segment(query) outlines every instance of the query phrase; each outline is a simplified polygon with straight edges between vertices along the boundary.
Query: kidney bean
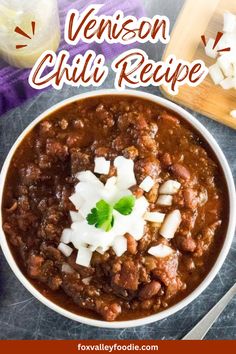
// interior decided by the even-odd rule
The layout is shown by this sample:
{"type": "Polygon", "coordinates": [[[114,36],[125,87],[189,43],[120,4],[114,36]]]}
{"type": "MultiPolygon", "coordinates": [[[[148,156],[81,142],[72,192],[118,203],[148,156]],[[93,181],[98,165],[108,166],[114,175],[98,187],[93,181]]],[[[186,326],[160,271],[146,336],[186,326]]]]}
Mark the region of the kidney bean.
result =
{"type": "Polygon", "coordinates": [[[139,298],[142,300],[150,299],[151,298],[158,293],[161,288],[161,286],[160,282],[154,280],[150,283],[143,286],[139,293],[139,298]]]}
{"type": "Polygon", "coordinates": [[[134,254],[137,252],[137,243],[135,239],[128,233],[126,233],[125,236],[127,240],[127,249],[129,253],[134,254]]]}
{"type": "Polygon", "coordinates": [[[170,168],[171,172],[178,178],[184,179],[185,180],[189,180],[191,177],[189,170],[184,166],[178,163],[173,164],[170,168]]]}

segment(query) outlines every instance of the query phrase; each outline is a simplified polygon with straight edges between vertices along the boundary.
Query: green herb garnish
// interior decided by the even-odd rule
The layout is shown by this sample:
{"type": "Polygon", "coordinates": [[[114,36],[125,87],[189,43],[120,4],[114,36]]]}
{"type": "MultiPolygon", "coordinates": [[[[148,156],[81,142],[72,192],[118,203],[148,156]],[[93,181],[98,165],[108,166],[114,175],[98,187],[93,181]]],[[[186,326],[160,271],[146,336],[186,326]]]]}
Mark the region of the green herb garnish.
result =
{"type": "Polygon", "coordinates": [[[122,197],[114,206],[113,208],[123,215],[127,215],[131,214],[132,211],[135,203],[135,197],[133,195],[129,195],[129,196],[122,197]]]}
{"type": "Polygon", "coordinates": [[[104,200],[100,200],[100,201],[96,203],[96,208],[92,209],[90,215],[89,213],[86,219],[90,225],[95,225],[96,228],[100,228],[104,230],[105,231],[109,231],[112,227],[113,221],[113,217],[112,213],[113,209],[111,205],[105,201],[104,200]]]}
{"type": "Polygon", "coordinates": [[[89,225],[95,225],[96,228],[100,228],[107,232],[110,231],[114,224],[114,222],[113,209],[114,209],[123,215],[127,215],[131,214],[132,211],[135,203],[135,198],[133,195],[131,195],[123,197],[113,206],[105,201],[104,200],[100,200],[100,201],[96,203],[96,208],[92,208],[90,213],[87,215],[86,220],[87,220],[89,225]]]}

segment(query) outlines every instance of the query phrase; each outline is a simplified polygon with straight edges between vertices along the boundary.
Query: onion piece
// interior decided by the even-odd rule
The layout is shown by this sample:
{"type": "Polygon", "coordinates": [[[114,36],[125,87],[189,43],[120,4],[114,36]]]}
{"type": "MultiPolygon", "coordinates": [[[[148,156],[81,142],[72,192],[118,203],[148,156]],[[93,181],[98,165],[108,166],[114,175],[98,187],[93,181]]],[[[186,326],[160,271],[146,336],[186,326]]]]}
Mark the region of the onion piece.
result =
{"type": "Polygon", "coordinates": [[[220,83],[221,87],[226,90],[228,90],[234,88],[235,88],[236,84],[236,78],[228,77],[226,78],[222,81],[220,83]]]}
{"type": "Polygon", "coordinates": [[[205,54],[209,57],[210,57],[214,59],[216,58],[218,54],[217,50],[218,50],[217,46],[213,49],[214,44],[215,40],[213,38],[209,38],[209,39],[205,48],[205,54]]]}
{"type": "Polygon", "coordinates": [[[136,179],[134,173],[134,164],[133,160],[124,158],[123,156],[117,156],[114,161],[114,165],[117,169],[117,186],[122,189],[130,188],[132,186],[136,184],[136,179]]]}
{"type": "Polygon", "coordinates": [[[114,251],[119,258],[127,249],[127,239],[123,236],[118,236],[114,241],[113,246],[112,246],[114,251]]]}
{"type": "Polygon", "coordinates": [[[62,233],[60,240],[62,243],[67,244],[71,242],[71,240],[72,230],[68,228],[67,228],[63,230],[62,233]]]}
{"type": "Polygon", "coordinates": [[[131,224],[130,229],[128,231],[129,234],[137,241],[141,239],[143,237],[144,233],[144,229],[146,222],[141,218],[134,220],[133,224],[131,224]]]}
{"type": "Polygon", "coordinates": [[[167,194],[171,195],[177,193],[181,186],[181,185],[178,181],[172,180],[167,180],[167,181],[163,183],[159,189],[159,193],[162,194],[167,194]]]}
{"type": "Polygon", "coordinates": [[[160,195],[158,198],[156,203],[159,205],[164,206],[171,206],[172,204],[173,196],[171,195],[160,195]]]}
{"type": "Polygon", "coordinates": [[[105,189],[109,190],[113,188],[116,184],[117,180],[117,177],[115,176],[111,176],[113,177],[108,178],[105,184],[105,189]]]}
{"type": "Polygon", "coordinates": [[[155,183],[153,179],[149,176],[145,177],[144,179],[139,186],[142,189],[146,192],[149,192],[154,185],[155,183]]]}
{"type": "Polygon", "coordinates": [[[85,200],[77,193],[72,194],[69,198],[69,199],[73,204],[77,210],[81,208],[80,207],[84,204],[85,200]]]}
{"type": "Polygon", "coordinates": [[[233,117],[231,118],[235,118],[236,120],[236,108],[234,111],[233,109],[230,113],[230,115],[233,117]]]}
{"type": "Polygon", "coordinates": [[[225,12],[223,16],[224,16],[224,21],[223,32],[234,32],[236,29],[236,16],[229,12],[225,12]]]}
{"type": "Polygon", "coordinates": [[[82,216],[79,212],[71,211],[70,210],[70,215],[72,222],[76,222],[79,221],[77,222],[83,221],[84,218],[82,216]]]}
{"type": "Polygon", "coordinates": [[[93,277],[85,277],[87,278],[83,278],[82,281],[85,285],[89,285],[92,278],[93,277]]]}
{"type": "Polygon", "coordinates": [[[226,77],[231,77],[233,74],[233,70],[232,59],[233,61],[232,54],[230,53],[226,53],[217,58],[217,62],[220,68],[223,72],[226,77]]]}
{"type": "Polygon", "coordinates": [[[215,85],[219,84],[223,79],[224,81],[224,76],[218,64],[219,63],[215,63],[215,64],[209,67],[209,74],[215,85]]]}
{"type": "Polygon", "coordinates": [[[89,248],[81,246],[80,245],[77,255],[76,260],[76,264],[86,267],[88,267],[90,266],[90,262],[92,257],[92,252],[89,248]]]}
{"type": "Polygon", "coordinates": [[[60,244],[59,242],[58,249],[59,250],[67,257],[69,257],[73,251],[73,249],[69,246],[61,242],[60,244]]]}
{"type": "Polygon", "coordinates": [[[96,157],[94,161],[95,163],[94,172],[99,174],[103,174],[107,175],[109,173],[110,167],[110,161],[107,160],[103,157],[96,157]]]}
{"type": "Polygon", "coordinates": [[[62,266],[61,270],[63,270],[61,271],[69,274],[76,272],[75,271],[68,263],[63,263],[62,266]]]}
{"type": "Polygon", "coordinates": [[[133,211],[134,214],[140,217],[144,217],[143,216],[147,210],[149,205],[149,203],[145,197],[143,196],[141,197],[137,199],[136,199],[133,211]]]}
{"type": "Polygon", "coordinates": [[[152,255],[159,258],[163,258],[168,256],[172,254],[173,253],[173,249],[172,248],[168,246],[163,244],[159,244],[159,245],[151,247],[147,252],[152,255]]]}
{"type": "Polygon", "coordinates": [[[97,184],[98,185],[102,187],[103,187],[103,183],[89,170],[85,170],[87,171],[82,171],[76,174],[76,178],[78,178],[80,182],[84,182],[97,184]]]}
{"type": "Polygon", "coordinates": [[[162,223],[165,217],[165,214],[164,213],[156,212],[146,212],[144,215],[144,219],[147,221],[158,223],[162,223]]]}
{"type": "Polygon", "coordinates": [[[159,232],[164,238],[169,239],[173,238],[175,233],[177,230],[181,222],[181,214],[179,210],[175,210],[171,212],[166,216],[166,217],[159,232]]]}

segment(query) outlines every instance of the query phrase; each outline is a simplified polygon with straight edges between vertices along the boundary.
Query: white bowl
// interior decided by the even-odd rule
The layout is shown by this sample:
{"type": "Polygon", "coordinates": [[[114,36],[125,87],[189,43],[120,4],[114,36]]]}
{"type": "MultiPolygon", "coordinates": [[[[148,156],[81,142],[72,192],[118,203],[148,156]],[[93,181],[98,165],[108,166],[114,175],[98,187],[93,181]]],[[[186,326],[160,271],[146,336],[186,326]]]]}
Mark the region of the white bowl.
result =
{"type": "Polygon", "coordinates": [[[4,254],[12,270],[23,285],[40,301],[51,309],[68,318],[88,325],[111,328],[126,328],[148,324],[165,318],[177,312],[194,300],[198,296],[202,293],[214,278],[220,269],[228,253],[233,239],[235,227],[236,203],[234,181],[229,166],[223,153],[216,141],[203,125],[187,111],[175,104],[167,100],[157,96],[143,92],[130,90],[126,90],[122,92],[118,92],[115,90],[109,89],[96,91],[75,96],[65,100],[55,105],[47,110],[34,120],[23,132],[16,141],[9,153],[2,168],[0,179],[0,226],[1,246],[4,254]],[[107,322],[102,320],[91,319],[80,315],[75,314],[65,309],[54,303],[41,294],[29,281],[22,273],[16,263],[10,250],[4,233],[2,227],[2,217],[1,213],[2,209],[2,196],[6,175],[13,155],[18,146],[25,137],[37,123],[57,109],[70,103],[84,98],[110,94],[115,95],[119,95],[123,94],[147,99],[174,111],[181,116],[193,126],[204,138],[208,143],[216,155],[224,173],[227,185],[229,197],[229,219],[226,237],[219,255],[214,265],[206,277],[197,288],[182,300],[174,305],[156,314],[151,315],[144,318],[126,321],[107,322]]]}

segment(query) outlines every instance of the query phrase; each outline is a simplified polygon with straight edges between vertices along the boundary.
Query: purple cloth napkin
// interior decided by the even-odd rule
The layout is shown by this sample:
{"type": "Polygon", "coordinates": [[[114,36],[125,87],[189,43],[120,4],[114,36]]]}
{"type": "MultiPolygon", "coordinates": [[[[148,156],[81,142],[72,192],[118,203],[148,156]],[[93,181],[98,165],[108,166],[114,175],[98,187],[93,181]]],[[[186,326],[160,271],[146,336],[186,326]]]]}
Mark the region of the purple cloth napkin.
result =
{"type": "MultiPolygon", "coordinates": [[[[28,78],[30,70],[26,69],[20,69],[11,67],[6,63],[0,60],[0,115],[1,115],[11,108],[18,106],[26,100],[32,97],[41,91],[31,88],[28,82],[28,78]]],[[[91,4],[105,4],[100,11],[101,13],[109,15],[113,14],[118,9],[123,11],[125,15],[132,15],[139,18],[145,14],[143,8],[138,0],[93,0],[59,0],[59,9],[61,28],[62,38],[63,38],[65,19],[67,13],[70,8],[75,8],[81,11],[91,4]]],[[[114,58],[125,50],[129,49],[129,46],[125,46],[120,44],[108,44],[105,42],[101,44],[93,43],[94,44],[79,43],[79,46],[70,46],[63,40],[60,45],[60,49],[65,49],[69,51],[72,58],[79,53],[83,54],[88,49],[93,49],[97,54],[101,53],[105,55],[106,59],[112,59],[114,58]]]]}

